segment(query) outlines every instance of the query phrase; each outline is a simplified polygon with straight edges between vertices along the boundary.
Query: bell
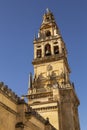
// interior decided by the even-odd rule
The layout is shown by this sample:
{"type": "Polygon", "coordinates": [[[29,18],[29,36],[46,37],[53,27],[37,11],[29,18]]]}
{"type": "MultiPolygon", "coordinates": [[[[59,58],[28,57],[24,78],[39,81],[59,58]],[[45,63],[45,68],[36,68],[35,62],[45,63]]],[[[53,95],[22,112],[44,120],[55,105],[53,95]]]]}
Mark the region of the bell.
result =
{"type": "Polygon", "coordinates": [[[46,54],[50,54],[50,51],[48,50],[46,50],[46,54]]]}

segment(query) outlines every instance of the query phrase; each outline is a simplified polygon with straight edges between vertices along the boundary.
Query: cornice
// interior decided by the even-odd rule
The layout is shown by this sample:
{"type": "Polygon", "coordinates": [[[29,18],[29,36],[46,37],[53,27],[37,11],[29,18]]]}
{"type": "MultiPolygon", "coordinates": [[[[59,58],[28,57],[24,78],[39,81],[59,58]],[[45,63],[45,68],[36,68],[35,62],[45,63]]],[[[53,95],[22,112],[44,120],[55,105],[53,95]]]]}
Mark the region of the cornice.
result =
{"type": "Polygon", "coordinates": [[[52,96],[54,94],[51,92],[47,92],[43,93],[33,93],[26,96],[30,99],[32,99],[42,98],[45,97],[52,96]]]}
{"type": "Polygon", "coordinates": [[[56,21],[49,21],[51,22],[44,23],[41,25],[40,30],[46,29],[49,28],[55,27],[55,24],[57,26],[55,22],[56,21]]]}
{"type": "Polygon", "coordinates": [[[30,105],[33,106],[38,105],[41,104],[39,105],[49,104],[58,103],[58,101],[56,100],[49,100],[47,101],[41,102],[35,103],[35,102],[30,105]]]}
{"type": "Polygon", "coordinates": [[[7,112],[8,111],[13,114],[16,115],[18,115],[18,113],[10,108],[10,107],[7,106],[1,102],[0,101],[0,106],[4,108],[4,110],[5,108],[7,112]]]}
{"type": "Polygon", "coordinates": [[[52,55],[47,57],[39,58],[33,60],[32,63],[34,65],[45,63],[56,61],[60,60],[65,59],[65,55],[62,53],[60,54],[52,55]]]}
{"type": "Polygon", "coordinates": [[[36,111],[47,111],[52,110],[53,111],[54,110],[58,110],[58,106],[47,106],[47,107],[35,108],[33,109],[36,111]]]}
{"type": "Polygon", "coordinates": [[[36,44],[38,44],[44,42],[50,41],[58,39],[62,38],[61,39],[63,38],[59,35],[57,36],[53,36],[42,38],[35,38],[33,43],[36,44]]]}

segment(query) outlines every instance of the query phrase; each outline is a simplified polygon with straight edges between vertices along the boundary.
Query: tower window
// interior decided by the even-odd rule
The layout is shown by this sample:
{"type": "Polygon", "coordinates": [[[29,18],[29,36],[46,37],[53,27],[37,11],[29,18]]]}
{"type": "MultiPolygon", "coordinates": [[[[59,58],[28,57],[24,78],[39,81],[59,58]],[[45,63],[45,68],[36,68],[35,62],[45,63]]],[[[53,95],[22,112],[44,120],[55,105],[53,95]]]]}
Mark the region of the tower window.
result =
{"type": "Polygon", "coordinates": [[[38,49],[37,52],[37,58],[41,58],[42,53],[41,49],[38,49]]]}
{"type": "Polygon", "coordinates": [[[49,19],[49,17],[46,17],[47,22],[49,19]]]}
{"type": "Polygon", "coordinates": [[[54,54],[59,54],[59,47],[58,46],[54,46],[54,54]]]}
{"type": "Polygon", "coordinates": [[[51,47],[48,43],[45,47],[45,56],[50,56],[51,54],[51,47]]]}
{"type": "Polygon", "coordinates": [[[51,32],[48,30],[47,32],[46,30],[46,35],[47,37],[51,36],[51,32]]]}

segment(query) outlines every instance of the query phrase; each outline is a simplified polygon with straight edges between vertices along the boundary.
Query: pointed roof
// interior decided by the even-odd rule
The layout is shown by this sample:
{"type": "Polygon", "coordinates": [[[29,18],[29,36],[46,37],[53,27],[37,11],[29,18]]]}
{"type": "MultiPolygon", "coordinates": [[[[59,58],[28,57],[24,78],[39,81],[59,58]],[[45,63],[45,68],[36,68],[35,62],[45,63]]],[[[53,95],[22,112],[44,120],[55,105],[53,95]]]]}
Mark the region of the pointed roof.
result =
{"type": "Polygon", "coordinates": [[[60,31],[56,23],[56,21],[52,12],[47,8],[43,16],[42,22],[38,32],[38,37],[36,38],[35,36],[34,41],[34,43],[37,43],[38,40],[38,42],[41,41],[42,39],[45,40],[46,40],[46,38],[60,37],[62,38],[61,33],[60,35],[60,31]]]}
{"type": "Polygon", "coordinates": [[[54,17],[52,12],[47,8],[45,14],[43,16],[43,22],[41,23],[46,23],[50,22],[55,21],[54,17]]]}

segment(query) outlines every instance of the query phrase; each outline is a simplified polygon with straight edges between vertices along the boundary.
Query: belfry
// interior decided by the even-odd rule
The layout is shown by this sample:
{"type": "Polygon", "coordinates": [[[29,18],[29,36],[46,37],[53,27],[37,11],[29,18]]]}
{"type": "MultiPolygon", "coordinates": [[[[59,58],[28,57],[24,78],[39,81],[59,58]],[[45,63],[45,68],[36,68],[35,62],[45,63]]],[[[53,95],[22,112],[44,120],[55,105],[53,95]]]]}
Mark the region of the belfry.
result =
{"type": "Polygon", "coordinates": [[[41,116],[45,118],[49,118],[50,123],[58,130],[80,130],[78,112],[79,100],[76,94],[74,85],[70,80],[70,70],[67,57],[67,49],[59,29],[56,23],[53,13],[48,9],[47,9],[45,15],[44,13],[42,23],[41,25],[37,37],[35,37],[33,42],[34,44],[34,58],[32,62],[32,63],[34,67],[34,76],[30,75],[28,95],[28,105],[34,110],[38,112],[41,116]]]}

